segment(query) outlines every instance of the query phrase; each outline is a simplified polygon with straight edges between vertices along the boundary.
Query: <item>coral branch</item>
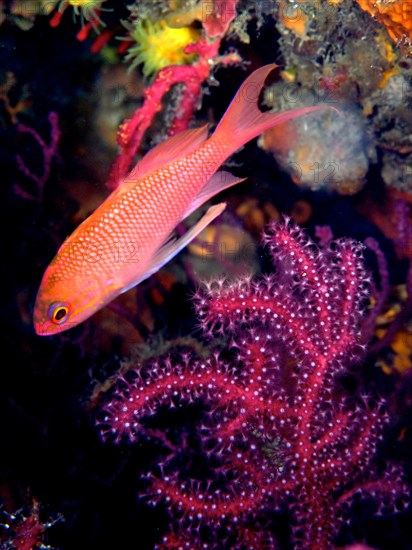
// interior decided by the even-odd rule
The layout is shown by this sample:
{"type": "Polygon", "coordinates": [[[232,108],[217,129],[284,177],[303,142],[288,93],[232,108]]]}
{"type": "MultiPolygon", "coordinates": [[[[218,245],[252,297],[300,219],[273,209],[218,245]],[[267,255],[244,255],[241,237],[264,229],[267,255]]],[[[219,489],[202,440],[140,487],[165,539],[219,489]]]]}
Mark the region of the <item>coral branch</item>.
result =
{"type": "Polygon", "coordinates": [[[132,37],[139,42],[136,48],[131,48],[125,59],[132,62],[131,68],[146,60],[147,64],[143,69],[144,74],[149,74],[160,67],[152,84],[146,87],[142,106],[138,108],[130,119],[124,121],[119,129],[117,138],[120,150],[112,166],[107,183],[108,189],[115,189],[131,169],[146,131],[152,124],[155,116],[163,108],[162,99],[172,89],[178,89],[176,108],[167,128],[167,133],[169,137],[188,128],[201,96],[201,86],[210,77],[212,69],[219,64],[225,65],[241,62],[240,56],[233,52],[222,56],[218,55],[221,42],[231,22],[236,15],[237,0],[226,2],[217,1],[204,5],[200,3],[191,11],[187,6],[166,18],[173,28],[169,27],[164,20],[157,23],[164,32],[164,41],[175,30],[174,36],[180,36],[176,43],[165,48],[166,58],[157,60],[158,52],[153,50],[153,43],[161,48],[162,38],[148,40],[145,47],[146,25],[150,36],[150,28],[155,33],[155,28],[150,21],[143,22],[139,19],[126,25],[132,37]],[[203,36],[198,38],[194,28],[183,26],[199,19],[203,22],[203,36]],[[175,62],[170,61],[176,57],[175,51],[169,52],[174,47],[182,50],[175,62]],[[160,64],[149,62],[152,55],[160,64]],[[187,40],[186,47],[182,45],[181,40],[187,40]],[[189,63],[193,58],[198,60],[189,63]]]}
{"type": "Polygon", "coordinates": [[[17,193],[23,197],[32,200],[38,199],[41,203],[45,185],[49,178],[53,160],[56,156],[61,134],[59,127],[58,115],[54,112],[50,112],[48,118],[50,125],[50,142],[47,144],[37,132],[36,130],[23,124],[17,124],[17,131],[22,134],[27,134],[33,137],[41,149],[43,157],[42,167],[42,171],[39,175],[33,172],[25,163],[23,159],[19,154],[15,157],[20,170],[25,176],[34,181],[37,188],[37,196],[25,191],[18,183],[15,187],[17,193]]]}
{"type": "Polygon", "coordinates": [[[116,188],[120,180],[126,176],[132,165],[146,131],[151,125],[155,116],[162,108],[162,99],[169,90],[179,84],[183,86],[177,109],[168,130],[169,137],[187,128],[192,117],[200,97],[201,85],[210,75],[212,65],[211,60],[215,63],[225,62],[228,58],[232,63],[236,61],[236,57],[232,55],[225,56],[221,59],[217,57],[220,41],[209,43],[205,38],[196,43],[188,45],[184,51],[189,54],[198,54],[199,60],[191,65],[170,65],[160,70],[157,74],[154,82],[145,89],[143,104],[133,115],[120,126],[118,133],[118,143],[120,147],[120,151],[112,166],[107,185],[112,189],[116,188]]]}
{"type": "Polygon", "coordinates": [[[130,439],[150,437],[155,433],[147,428],[145,422],[163,409],[170,410],[202,404],[204,413],[198,436],[198,451],[185,445],[165,445],[165,437],[159,440],[169,450],[159,472],[150,474],[149,498],[152,503],[163,502],[170,507],[175,518],[174,535],[164,539],[162,548],[174,548],[176,541],[198,541],[201,528],[207,530],[209,539],[224,537],[240,548],[246,547],[250,525],[259,525],[258,529],[267,535],[268,548],[274,548],[270,514],[281,506],[287,507],[293,518],[291,536],[293,548],[315,549],[330,548],[342,522],[343,515],[358,494],[376,498],[381,511],[393,513],[406,502],[408,491],[398,468],[379,469],[374,456],[388,418],[382,400],[348,394],[337,378],[365,353],[365,346],[360,342],[364,305],[371,284],[361,256],[362,246],[348,239],[340,239],[319,248],[287,219],[272,225],[264,237],[276,266],[275,274],[254,282],[249,277],[230,283],[218,281],[208,284],[195,295],[195,305],[202,329],[208,336],[229,335],[231,339],[229,354],[234,359],[226,362],[218,355],[203,361],[185,355],[178,360],[171,358],[131,370],[118,384],[99,421],[103,437],[119,442],[124,434],[130,439]],[[196,452],[198,461],[208,466],[200,479],[192,475],[196,452]],[[239,541],[239,533],[244,533],[245,539],[239,541]]]}

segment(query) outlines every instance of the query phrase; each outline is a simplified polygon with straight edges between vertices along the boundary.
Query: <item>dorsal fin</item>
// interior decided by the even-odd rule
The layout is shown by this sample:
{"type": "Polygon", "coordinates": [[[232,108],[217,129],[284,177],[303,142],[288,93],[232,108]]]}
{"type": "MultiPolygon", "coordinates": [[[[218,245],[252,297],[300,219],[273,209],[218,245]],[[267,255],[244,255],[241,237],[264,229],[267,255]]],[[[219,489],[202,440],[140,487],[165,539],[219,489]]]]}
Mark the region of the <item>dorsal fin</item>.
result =
{"type": "Polygon", "coordinates": [[[138,179],[142,178],[145,174],[192,152],[202,145],[208,139],[208,124],[198,128],[186,130],[159,144],[152,149],[141,159],[130,173],[118,186],[110,195],[111,199],[126,192],[130,187],[137,183],[138,179]]]}
{"type": "Polygon", "coordinates": [[[140,160],[132,171],[125,180],[125,184],[128,180],[140,178],[147,173],[165,164],[172,162],[178,158],[187,155],[195,150],[199,147],[207,140],[208,134],[208,124],[198,128],[186,130],[159,144],[152,149],[140,160]]]}

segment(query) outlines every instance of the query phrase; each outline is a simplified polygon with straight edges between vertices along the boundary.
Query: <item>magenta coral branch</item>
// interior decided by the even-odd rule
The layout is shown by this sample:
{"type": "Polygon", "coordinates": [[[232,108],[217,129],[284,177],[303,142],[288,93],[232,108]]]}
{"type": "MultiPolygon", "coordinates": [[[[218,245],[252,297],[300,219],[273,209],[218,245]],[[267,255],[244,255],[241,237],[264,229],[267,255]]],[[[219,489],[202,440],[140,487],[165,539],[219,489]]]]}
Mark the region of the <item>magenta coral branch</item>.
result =
{"type": "Polygon", "coordinates": [[[348,507],[351,504],[355,497],[359,497],[367,495],[375,499],[378,506],[378,514],[386,513],[391,513],[397,509],[397,502],[400,498],[396,485],[393,480],[402,480],[404,474],[400,468],[391,464],[380,478],[368,481],[360,484],[343,494],[338,500],[338,504],[340,508],[348,507]]]}
{"type": "MultiPolygon", "coordinates": [[[[372,288],[372,294],[375,302],[371,308],[365,321],[362,328],[362,337],[365,342],[369,340],[373,337],[376,325],[377,318],[381,313],[390,293],[390,286],[388,266],[385,256],[378,244],[372,237],[364,241],[368,248],[373,251],[376,257],[377,265],[380,278],[380,284],[378,289],[373,283],[372,288]]],[[[386,347],[390,346],[394,339],[396,334],[409,317],[412,310],[412,261],[406,276],[406,283],[407,299],[403,307],[397,314],[390,324],[383,336],[369,346],[369,352],[375,354],[386,347]]],[[[402,208],[403,215],[409,211],[402,208]]],[[[408,226],[410,235],[412,236],[412,229],[408,226]]],[[[407,225],[407,221],[403,220],[402,225],[407,225]]],[[[405,234],[400,236],[405,239],[405,234]]],[[[403,242],[404,247],[406,242],[403,242]]]]}
{"type": "Polygon", "coordinates": [[[369,249],[373,251],[376,257],[380,279],[380,288],[379,292],[374,283],[372,293],[376,302],[374,306],[371,310],[368,316],[368,321],[363,324],[364,339],[369,340],[372,336],[376,321],[376,317],[380,314],[389,295],[390,285],[388,268],[385,256],[376,240],[372,238],[365,239],[365,244],[369,249]]]}
{"type": "MultiPolygon", "coordinates": [[[[295,313],[288,308],[282,297],[282,288],[273,289],[272,298],[270,302],[267,291],[271,281],[267,279],[265,287],[259,284],[249,285],[235,285],[219,290],[219,286],[213,284],[207,286],[209,293],[209,300],[207,304],[207,311],[199,308],[199,316],[203,328],[207,334],[224,334],[227,329],[233,330],[235,327],[246,326],[255,321],[262,325],[267,324],[285,333],[285,337],[289,334],[305,334],[308,328],[302,320],[296,317],[295,313]]],[[[315,345],[308,339],[299,342],[299,348],[301,352],[315,353],[315,345]]]]}
{"type": "Polygon", "coordinates": [[[169,454],[162,464],[161,474],[151,475],[150,499],[154,504],[160,500],[168,505],[176,518],[176,531],[197,541],[200,526],[205,525],[217,538],[223,533],[234,540],[233,547],[242,547],[241,530],[232,526],[263,525],[274,509],[285,506],[293,517],[291,544],[294,548],[310,549],[330,548],[342,522],[342,510],[352,502],[355,494],[371,495],[388,503],[387,510],[394,511],[407,500],[408,490],[397,468],[378,469],[375,458],[377,447],[388,419],[382,399],[374,404],[372,398],[347,397],[336,376],[360,359],[366,348],[359,342],[363,319],[363,307],[370,283],[361,258],[361,245],[344,238],[319,248],[287,219],[272,225],[265,237],[276,267],[275,273],[255,282],[246,277],[232,283],[221,281],[210,283],[196,293],[195,305],[202,329],[209,336],[229,336],[233,362],[224,363],[219,355],[206,361],[190,359],[187,355],[180,360],[169,359],[133,371],[135,382],[122,381],[100,419],[101,433],[118,441],[125,432],[133,438],[145,437],[144,417],[158,413],[160,405],[173,408],[202,403],[205,411],[199,434],[203,459],[213,466],[200,482],[175,468],[188,460],[176,446],[168,445],[169,454]]]}
{"type": "Polygon", "coordinates": [[[188,520],[222,520],[227,517],[237,520],[237,518],[246,512],[249,513],[262,505],[262,497],[258,498],[261,492],[261,488],[254,486],[235,495],[229,493],[225,494],[219,489],[203,491],[200,483],[191,485],[181,482],[171,485],[171,479],[166,476],[163,480],[156,477],[153,481],[153,492],[160,498],[165,499],[178,510],[188,515],[188,520]]]}
{"type": "Polygon", "coordinates": [[[178,104],[177,111],[168,132],[169,136],[187,128],[192,117],[200,96],[201,85],[209,77],[212,65],[210,61],[215,59],[218,53],[220,40],[210,43],[203,38],[198,43],[187,46],[184,52],[199,54],[199,59],[194,65],[173,65],[165,67],[159,71],[153,83],[145,89],[143,104],[133,115],[120,126],[117,137],[120,151],[112,166],[107,186],[112,189],[116,188],[120,180],[125,177],[131,168],[146,131],[151,125],[156,114],[163,108],[162,101],[164,96],[170,89],[180,83],[184,87],[178,104]]]}
{"type": "Polygon", "coordinates": [[[20,154],[15,157],[20,170],[25,176],[34,181],[37,187],[37,196],[31,194],[26,191],[18,184],[15,186],[16,192],[25,198],[32,200],[36,199],[41,202],[43,195],[45,185],[49,178],[53,160],[56,156],[61,135],[59,127],[59,122],[57,113],[51,112],[48,116],[50,127],[50,142],[46,143],[40,135],[32,128],[20,123],[17,126],[18,133],[31,135],[39,146],[43,155],[42,172],[39,174],[34,173],[25,163],[20,154]]]}
{"type": "MultiPolygon", "coordinates": [[[[161,403],[166,403],[173,407],[173,396],[183,393],[187,401],[194,401],[200,397],[215,395],[219,402],[219,407],[225,410],[234,409],[242,411],[235,417],[230,429],[234,432],[247,413],[251,414],[268,409],[268,403],[256,389],[245,381],[235,385],[229,386],[233,375],[230,370],[218,358],[194,365],[187,363],[177,368],[167,361],[153,365],[150,372],[142,371],[137,372],[134,380],[130,382],[124,378],[120,382],[119,392],[116,399],[110,402],[106,410],[106,414],[102,422],[103,431],[105,426],[111,426],[106,435],[114,434],[118,440],[124,433],[133,440],[141,429],[139,420],[153,413],[161,403]]],[[[273,403],[272,413],[276,412],[278,405],[273,403]]]]}

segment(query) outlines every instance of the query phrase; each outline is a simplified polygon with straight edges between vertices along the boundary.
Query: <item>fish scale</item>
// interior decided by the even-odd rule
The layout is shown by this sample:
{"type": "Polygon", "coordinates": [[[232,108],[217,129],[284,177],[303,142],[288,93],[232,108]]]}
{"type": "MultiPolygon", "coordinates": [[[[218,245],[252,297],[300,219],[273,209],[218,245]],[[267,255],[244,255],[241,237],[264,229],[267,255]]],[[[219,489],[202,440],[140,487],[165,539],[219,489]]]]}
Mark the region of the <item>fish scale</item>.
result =
{"type": "Polygon", "coordinates": [[[223,211],[226,205],[222,203],[210,207],[201,219],[180,238],[174,239],[170,236],[179,223],[212,197],[242,180],[225,171],[217,171],[220,165],[236,150],[268,128],[324,107],[320,106],[302,108],[282,113],[261,112],[258,106],[258,98],[268,74],[274,69],[276,65],[268,65],[253,72],[243,83],[212,135],[208,139],[206,127],[185,131],[156,146],[138,163],[131,173],[83,223],[64,242],[42,278],[34,309],[34,327],[38,335],[53,335],[73,327],[84,321],[119,295],[149,277],[177,254],[223,211]]]}

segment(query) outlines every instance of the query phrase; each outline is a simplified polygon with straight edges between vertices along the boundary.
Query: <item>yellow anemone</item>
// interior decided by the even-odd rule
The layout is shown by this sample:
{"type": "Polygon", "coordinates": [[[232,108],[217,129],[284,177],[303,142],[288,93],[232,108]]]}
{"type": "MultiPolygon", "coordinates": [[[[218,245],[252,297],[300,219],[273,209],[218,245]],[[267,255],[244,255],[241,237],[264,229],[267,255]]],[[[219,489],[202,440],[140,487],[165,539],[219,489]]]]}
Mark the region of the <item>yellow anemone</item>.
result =
{"type": "Polygon", "coordinates": [[[196,54],[186,54],[184,50],[188,44],[198,41],[201,35],[201,31],[190,27],[172,28],[167,25],[165,21],[153,22],[149,20],[137,20],[132,26],[128,26],[131,37],[135,43],[129,50],[125,58],[127,61],[131,61],[130,71],[143,63],[143,75],[148,78],[166,66],[188,64],[195,60],[196,54]]]}

